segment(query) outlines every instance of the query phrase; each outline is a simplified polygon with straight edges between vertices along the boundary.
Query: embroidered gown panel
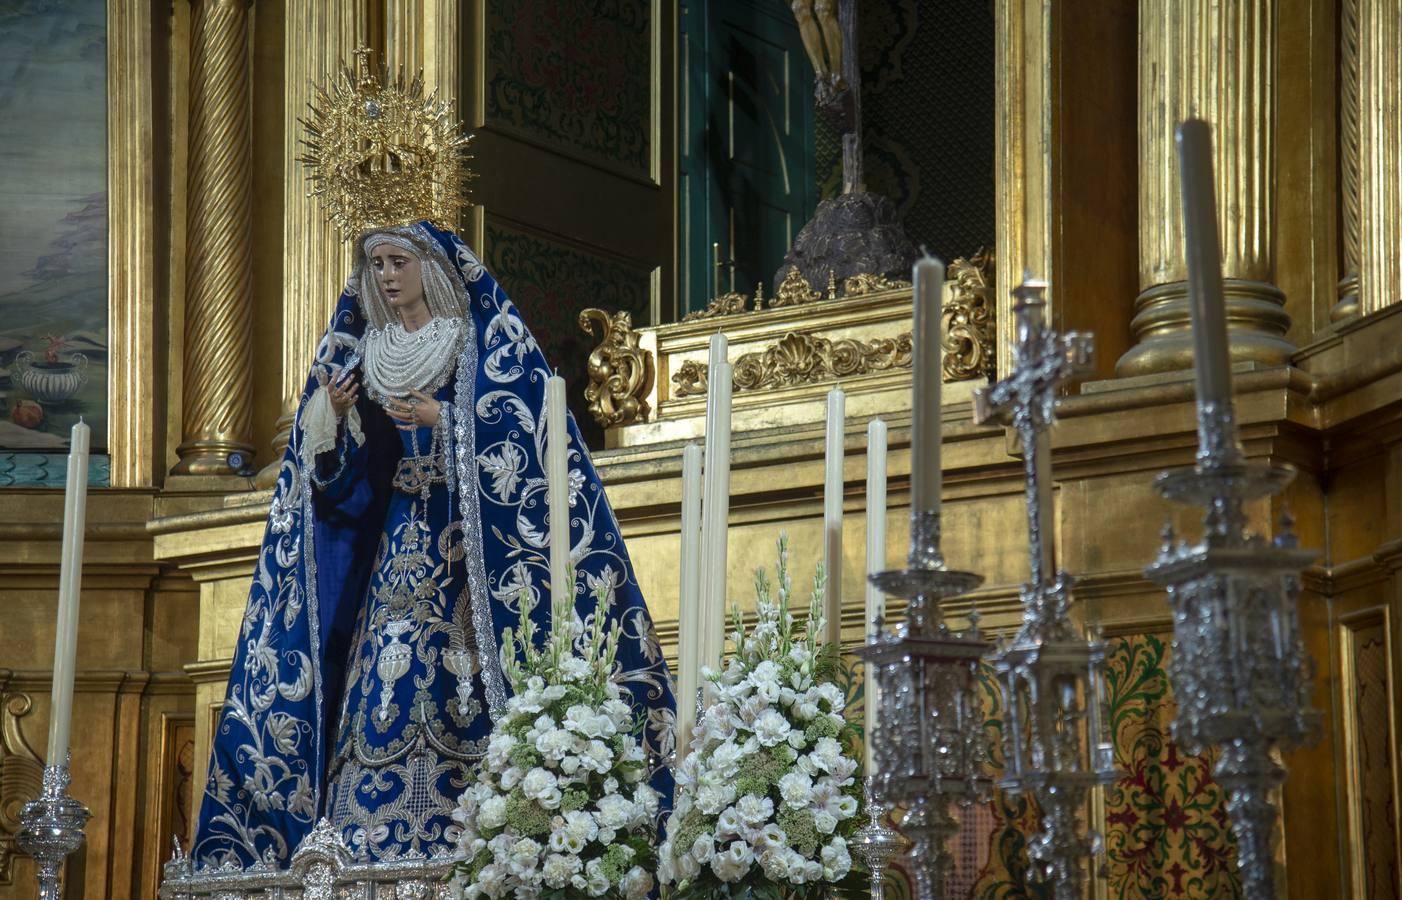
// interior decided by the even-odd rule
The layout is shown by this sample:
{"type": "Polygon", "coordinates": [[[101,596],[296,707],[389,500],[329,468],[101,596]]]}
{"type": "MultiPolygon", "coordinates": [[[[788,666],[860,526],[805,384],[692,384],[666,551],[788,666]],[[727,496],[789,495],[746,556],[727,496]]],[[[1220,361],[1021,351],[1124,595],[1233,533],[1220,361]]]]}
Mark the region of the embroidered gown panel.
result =
{"type": "MultiPolygon", "coordinates": [[[[436,445],[432,427],[392,433],[382,425],[371,432],[373,440],[398,440],[400,452],[367,590],[355,625],[328,779],[328,817],[349,848],[360,858],[391,860],[412,852],[426,855],[455,837],[451,814],[483,751],[488,730],[480,673],[480,648],[473,625],[461,523],[446,479],[447,453],[436,445]]],[[[347,493],[345,466],[321,490],[330,508],[347,493]]],[[[446,411],[452,392],[445,388],[436,396],[446,411]]],[[[365,419],[384,415],[367,402],[365,419]]]]}

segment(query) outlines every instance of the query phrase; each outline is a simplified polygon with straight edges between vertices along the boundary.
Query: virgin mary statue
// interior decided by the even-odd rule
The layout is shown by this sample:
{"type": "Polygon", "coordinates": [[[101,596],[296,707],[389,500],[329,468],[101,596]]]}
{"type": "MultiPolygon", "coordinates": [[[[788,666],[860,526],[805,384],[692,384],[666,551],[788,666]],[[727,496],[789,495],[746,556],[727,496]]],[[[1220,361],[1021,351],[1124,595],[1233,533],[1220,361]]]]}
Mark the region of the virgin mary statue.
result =
{"type": "MultiPolygon", "coordinates": [[[[415,154],[398,156],[393,139],[371,136],[371,155],[390,154],[387,165],[331,166],[323,160],[323,191],[340,191],[338,210],[357,212],[354,269],[317,351],[280,472],[218,722],[191,858],[200,870],[284,869],[298,846],[323,818],[358,862],[430,859],[450,854],[457,832],[451,815],[485,751],[493,716],[508,700],[500,637],[519,622],[522,591],[537,596],[536,613],[545,627],[553,589],[574,589],[581,615],[595,615],[592,595],[602,588],[612,599],[601,612],[624,629],[614,678],[630,696],[659,792],[669,798],[671,781],[661,762],[670,751],[674,706],[664,661],[616,522],[577,429],[570,420],[570,558],[578,576],[575,588],[549,584],[544,452],[545,383],[552,371],[512,303],[463,240],[418,215],[410,224],[393,224],[386,191],[413,215],[443,205],[441,169],[414,183],[414,165],[427,165],[432,134],[418,134],[415,154]],[[370,190],[374,197],[355,206],[355,190],[370,190]]],[[[324,104],[342,101],[346,114],[393,121],[390,94],[347,80],[324,104]]],[[[321,128],[319,153],[330,156],[328,128],[321,128]]]]}

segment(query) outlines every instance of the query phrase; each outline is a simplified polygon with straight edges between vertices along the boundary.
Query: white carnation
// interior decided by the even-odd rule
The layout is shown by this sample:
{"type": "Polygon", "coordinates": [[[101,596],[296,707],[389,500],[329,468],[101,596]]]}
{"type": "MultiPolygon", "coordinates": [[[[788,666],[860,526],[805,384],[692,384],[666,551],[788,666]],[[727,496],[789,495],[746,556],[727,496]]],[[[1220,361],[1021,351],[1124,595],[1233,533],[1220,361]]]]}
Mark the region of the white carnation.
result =
{"type": "Polygon", "coordinates": [[[583,864],[578,856],[554,853],[547,857],[542,868],[542,874],[546,884],[553,888],[562,888],[569,884],[573,876],[582,870],[583,864]]]}
{"type": "Polygon", "coordinates": [[[503,827],[506,822],[506,809],[507,797],[498,795],[485,801],[479,806],[477,813],[477,827],[484,830],[493,830],[503,827]]]}
{"type": "Polygon", "coordinates": [[[757,716],[752,726],[755,736],[763,746],[771,747],[786,741],[791,730],[791,726],[785,716],[777,710],[769,709],[757,716]]]}
{"type": "Polygon", "coordinates": [[[813,783],[810,776],[800,771],[791,771],[780,778],[779,789],[781,797],[787,806],[797,809],[805,808],[811,803],[813,792],[813,783]]]}

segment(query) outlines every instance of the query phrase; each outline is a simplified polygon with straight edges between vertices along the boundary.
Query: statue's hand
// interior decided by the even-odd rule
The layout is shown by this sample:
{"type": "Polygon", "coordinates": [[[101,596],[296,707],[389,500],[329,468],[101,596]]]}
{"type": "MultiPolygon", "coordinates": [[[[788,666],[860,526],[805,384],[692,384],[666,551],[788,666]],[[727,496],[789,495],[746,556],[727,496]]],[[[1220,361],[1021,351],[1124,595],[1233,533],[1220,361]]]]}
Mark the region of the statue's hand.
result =
{"type": "Polygon", "coordinates": [[[357,377],[353,374],[342,382],[322,381],[328,390],[332,406],[338,418],[342,418],[357,402],[359,395],[359,388],[357,377]]]}
{"type": "Polygon", "coordinates": [[[406,401],[392,400],[386,407],[387,413],[394,419],[401,430],[411,430],[418,427],[432,427],[438,424],[440,413],[440,403],[421,391],[411,390],[411,399],[406,401]]]}

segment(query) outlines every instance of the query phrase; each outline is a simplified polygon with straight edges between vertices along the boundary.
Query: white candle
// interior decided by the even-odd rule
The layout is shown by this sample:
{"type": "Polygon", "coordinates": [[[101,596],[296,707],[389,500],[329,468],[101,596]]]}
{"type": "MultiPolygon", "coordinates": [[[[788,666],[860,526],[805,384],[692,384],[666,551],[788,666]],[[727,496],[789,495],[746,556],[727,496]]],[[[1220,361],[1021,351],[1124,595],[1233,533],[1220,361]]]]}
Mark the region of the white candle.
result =
{"type": "Polygon", "coordinates": [[[564,379],[559,376],[552,376],[547,380],[546,403],[546,461],[547,499],[549,512],[550,574],[553,598],[558,601],[568,598],[572,605],[574,591],[568,573],[570,544],[569,516],[568,435],[566,424],[566,391],[564,379]]]}
{"type": "MultiPolygon", "coordinates": [[[[888,427],[882,419],[877,418],[870,421],[867,434],[867,473],[866,490],[867,502],[866,525],[866,572],[868,576],[886,570],[887,460],[888,427]]],[[[869,640],[875,632],[874,621],[885,618],[885,596],[868,578],[866,582],[865,607],[866,634],[869,640]]]]}
{"type": "Polygon", "coordinates": [[[81,421],[72,427],[68,463],[60,570],[57,626],[48,747],[46,765],[67,765],[76,662],[76,646],[83,550],[90,428],[81,421]]]}
{"type": "Polygon", "coordinates": [[[1188,272],[1190,313],[1194,343],[1195,375],[1199,404],[1231,402],[1231,377],[1215,196],[1210,126],[1200,120],[1188,120],[1177,126],[1176,141],[1180,160],[1186,258],[1188,272]]]}
{"type": "Polygon", "coordinates": [[[845,428],[845,393],[839,388],[833,388],[827,396],[824,497],[824,566],[826,579],[824,603],[824,642],[841,646],[842,587],[842,544],[844,481],[843,473],[845,428]]]}
{"type": "Polygon", "coordinates": [[[680,764],[684,758],[695,723],[695,707],[697,692],[700,686],[701,648],[701,608],[700,577],[701,571],[702,451],[695,443],[688,443],[683,450],[680,553],[679,625],[679,657],[677,687],[676,763],[680,764]]]}
{"type": "Polygon", "coordinates": [[[730,481],[731,408],[733,367],[726,360],[728,342],[722,333],[711,337],[705,444],[702,549],[704,561],[702,572],[701,648],[703,665],[718,666],[724,652],[727,588],[728,527],[730,481]]]}
{"type": "MultiPolygon", "coordinates": [[[[869,422],[867,436],[866,529],[866,572],[868,576],[885,570],[886,561],[887,424],[878,418],[869,422]]],[[[872,752],[879,705],[879,687],[868,666],[866,671],[864,728],[865,770],[868,775],[874,774],[874,762],[872,752]]],[[[876,621],[884,619],[884,595],[868,578],[866,582],[865,605],[864,611],[867,639],[870,643],[876,633],[876,621]]]]}
{"type": "Polygon", "coordinates": [[[914,359],[912,417],[912,455],[911,470],[912,512],[939,511],[942,485],[940,450],[942,370],[941,361],[941,309],[944,274],[944,263],[926,254],[915,263],[913,271],[914,301],[913,351],[914,359]]]}

